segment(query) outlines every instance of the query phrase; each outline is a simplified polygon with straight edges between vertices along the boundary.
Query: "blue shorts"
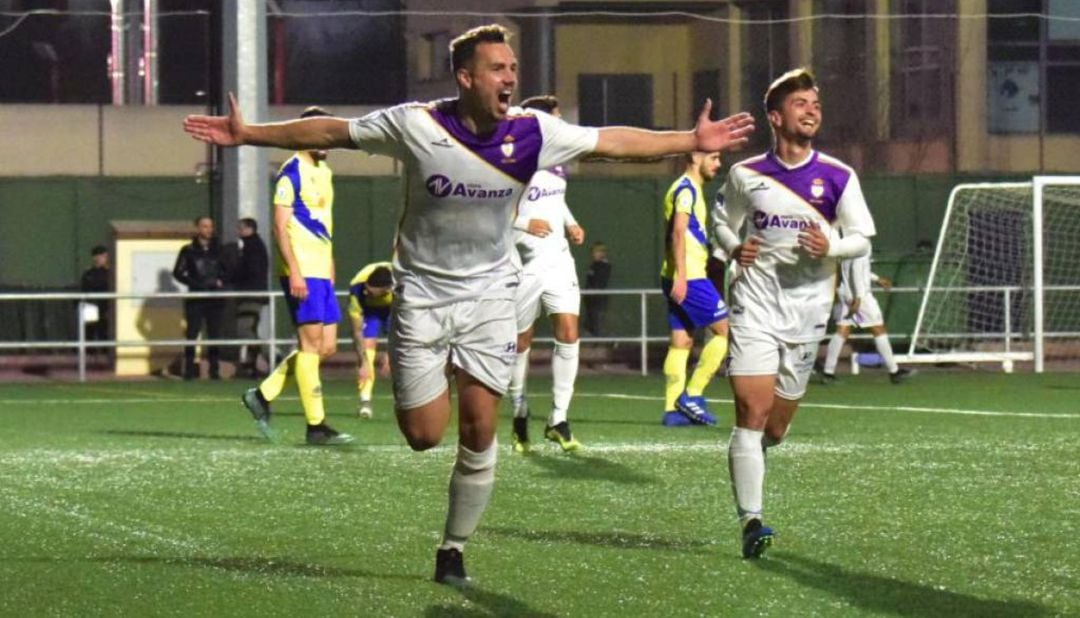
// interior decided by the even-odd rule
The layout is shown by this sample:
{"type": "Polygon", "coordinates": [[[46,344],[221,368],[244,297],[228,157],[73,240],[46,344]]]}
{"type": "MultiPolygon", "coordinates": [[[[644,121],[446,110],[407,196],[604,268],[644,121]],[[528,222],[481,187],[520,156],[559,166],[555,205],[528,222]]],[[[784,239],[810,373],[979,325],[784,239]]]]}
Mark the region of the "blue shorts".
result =
{"type": "Polygon", "coordinates": [[[691,332],[711,325],[728,317],[728,308],[709,279],[693,279],[687,281],[687,294],[681,305],[670,300],[670,296],[673,280],[662,278],[661,282],[663,291],[668,300],[668,321],[671,329],[691,332]]]}
{"type": "Polygon", "coordinates": [[[381,334],[385,335],[388,331],[390,320],[390,306],[383,307],[362,307],[363,313],[363,336],[366,338],[376,338],[381,334]]]}
{"type": "Polygon", "coordinates": [[[290,294],[289,280],[286,276],[280,279],[292,321],[295,326],[314,323],[331,324],[337,324],[341,318],[341,312],[330,279],[305,277],[308,288],[308,295],[305,300],[300,301],[290,294]]]}

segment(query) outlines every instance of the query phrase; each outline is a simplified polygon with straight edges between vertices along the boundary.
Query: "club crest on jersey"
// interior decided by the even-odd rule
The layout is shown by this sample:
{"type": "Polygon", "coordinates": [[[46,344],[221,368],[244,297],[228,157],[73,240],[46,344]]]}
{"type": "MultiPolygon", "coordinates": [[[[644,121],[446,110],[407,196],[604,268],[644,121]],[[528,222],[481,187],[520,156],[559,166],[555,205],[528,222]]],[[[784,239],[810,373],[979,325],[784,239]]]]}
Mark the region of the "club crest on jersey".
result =
{"type": "Polygon", "coordinates": [[[505,158],[504,162],[513,162],[512,157],[515,149],[513,136],[507,135],[504,139],[504,143],[499,147],[505,158]]]}
{"type": "Polygon", "coordinates": [[[810,191],[811,195],[815,198],[821,198],[824,194],[825,191],[824,180],[820,178],[813,179],[811,184],[810,191]]]}

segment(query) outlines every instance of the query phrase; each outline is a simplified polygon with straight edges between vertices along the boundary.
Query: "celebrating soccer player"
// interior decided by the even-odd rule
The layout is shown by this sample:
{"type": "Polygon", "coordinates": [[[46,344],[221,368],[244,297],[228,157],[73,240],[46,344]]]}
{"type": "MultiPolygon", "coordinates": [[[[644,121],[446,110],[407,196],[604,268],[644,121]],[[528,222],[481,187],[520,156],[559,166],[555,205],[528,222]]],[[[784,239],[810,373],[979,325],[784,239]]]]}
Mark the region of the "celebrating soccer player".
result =
{"type": "Polygon", "coordinates": [[[231,96],[228,117],[190,116],[184,126],[196,139],[227,146],[246,144],[302,149],[356,148],[401,159],[405,164],[406,202],[399,220],[393,262],[396,287],[390,337],[395,407],[399,426],[411,448],[424,451],[440,443],[451,417],[447,363],[455,377],[459,406],[459,446],[450,482],[448,513],[442,542],[437,550],[435,581],[456,585],[466,580],[462,551],[488,504],[494,483],[498,404],[508,385],[516,350],[515,292],[519,284],[518,266],[513,258],[512,215],[521,193],[534,173],[591,154],[613,158],[665,156],[699,150],[714,152],[744,145],[754,124],[747,113],[712,122],[707,102],[693,131],[660,132],[621,127],[596,129],[571,125],[538,110],[509,113],[517,78],[517,60],[501,25],[474,28],[450,42],[451,67],[459,90],[456,98],[426,103],[411,103],[380,110],[358,119],[317,118],[281,123],[247,125],[231,96]]]}
{"type": "Polygon", "coordinates": [[[828,320],[837,260],[867,254],[875,228],[854,170],[843,163],[813,149],[812,142],[822,122],[818,90],[811,72],[797,68],[777,78],[766,91],[765,108],[775,143],[771,151],[733,166],[714,206],[714,231],[719,244],[737,265],[729,291],[732,340],[728,370],[735,398],[736,422],[729,442],[729,464],[737,510],[742,528],[743,557],[759,557],[772,541],[773,531],[762,523],[766,448],[777,445],[785,437],[807,385],[828,320]]]}

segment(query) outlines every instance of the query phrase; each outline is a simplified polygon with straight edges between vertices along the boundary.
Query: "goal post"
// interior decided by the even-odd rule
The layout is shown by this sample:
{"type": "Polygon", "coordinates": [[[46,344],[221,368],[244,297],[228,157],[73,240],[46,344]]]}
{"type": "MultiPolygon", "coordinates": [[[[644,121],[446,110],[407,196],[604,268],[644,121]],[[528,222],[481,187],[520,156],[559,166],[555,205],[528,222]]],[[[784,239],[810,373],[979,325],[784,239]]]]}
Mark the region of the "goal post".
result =
{"type": "Polygon", "coordinates": [[[900,359],[905,362],[1000,362],[1007,372],[1016,361],[1032,361],[1036,372],[1044,371],[1049,348],[1056,360],[1080,360],[1080,176],[1036,176],[1029,182],[960,184],[950,194],[907,355],[900,359]]]}

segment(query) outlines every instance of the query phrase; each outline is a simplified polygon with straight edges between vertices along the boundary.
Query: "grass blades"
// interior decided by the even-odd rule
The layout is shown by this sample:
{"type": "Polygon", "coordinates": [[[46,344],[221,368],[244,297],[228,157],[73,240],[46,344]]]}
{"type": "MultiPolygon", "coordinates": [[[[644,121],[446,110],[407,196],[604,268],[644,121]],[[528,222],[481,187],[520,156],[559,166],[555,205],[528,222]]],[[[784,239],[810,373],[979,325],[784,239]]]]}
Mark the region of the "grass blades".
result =
{"type": "Polygon", "coordinates": [[[295,397],[274,403],[275,443],[264,442],[238,399],[246,383],[131,383],[0,385],[0,615],[689,616],[693,615],[838,616],[1050,616],[1080,614],[1080,457],[1080,412],[1074,375],[927,374],[895,387],[882,375],[868,374],[810,390],[786,444],[769,451],[765,515],[779,535],[763,560],[742,561],[724,451],[732,419],[729,388],[719,379],[706,392],[720,427],[661,428],[662,377],[582,377],[569,420],[585,448],[572,456],[542,438],[550,382],[537,378],[529,383],[534,454],[511,454],[508,411],[502,421],[495,497],[464,557],[474,585],[462,591],[431,583],[455,441],[453,426],[441,447],[421,454],[409,451],[395,426],[388,397],[376,397],[374,420],[357,420],[352,382],[325,382],[330,424],[359,438],[354,447],[322,448],[305,446],[302,413],[295,397]]]}

